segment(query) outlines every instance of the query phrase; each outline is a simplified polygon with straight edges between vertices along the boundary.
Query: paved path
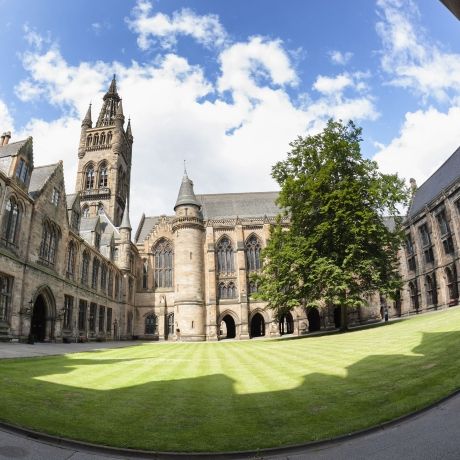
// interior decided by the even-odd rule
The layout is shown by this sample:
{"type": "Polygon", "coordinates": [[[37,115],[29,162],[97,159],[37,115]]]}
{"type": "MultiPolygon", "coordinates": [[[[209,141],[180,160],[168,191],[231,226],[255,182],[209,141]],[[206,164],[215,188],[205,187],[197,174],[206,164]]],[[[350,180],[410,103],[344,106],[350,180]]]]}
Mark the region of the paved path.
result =
{"type": "MultiPolygon", "coordinates": [[[[184,455],[158,455],[129,454],[101,451],[92,447],[77,444],[37,440],[32,436],[16,433],[7,429],[0,429],[0,459],[58,460],[132,459],[136,458],[179,459],[243,459],[248,458],[278,460],[370,460],[402,459],[407,460],[460,460],[460,393],[425,412],[367,434],[340,441],[325,443],[321,445],[288,449],[253,455],[198,456],[184,455]]],[[[22,344],[0,344],[0,357],[34,356],[93,350],[118,346],[138,345],[140,342],[123,342],[121,343],[51,344],[26,345],[22,344]]]]}

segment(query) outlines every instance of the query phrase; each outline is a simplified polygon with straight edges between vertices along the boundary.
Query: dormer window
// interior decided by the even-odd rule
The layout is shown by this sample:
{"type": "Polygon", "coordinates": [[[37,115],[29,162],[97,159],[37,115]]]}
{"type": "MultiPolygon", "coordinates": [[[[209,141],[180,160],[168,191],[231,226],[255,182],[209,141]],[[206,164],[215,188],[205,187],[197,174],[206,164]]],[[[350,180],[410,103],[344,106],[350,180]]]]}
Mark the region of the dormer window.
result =
{"type": "Polygon", "coordinates": [[[20,158],[18,166],[16,172],[16,176],[21,182],[25,183],[27,178],[28,170],[28,166],[24,159],[20,158]]]}

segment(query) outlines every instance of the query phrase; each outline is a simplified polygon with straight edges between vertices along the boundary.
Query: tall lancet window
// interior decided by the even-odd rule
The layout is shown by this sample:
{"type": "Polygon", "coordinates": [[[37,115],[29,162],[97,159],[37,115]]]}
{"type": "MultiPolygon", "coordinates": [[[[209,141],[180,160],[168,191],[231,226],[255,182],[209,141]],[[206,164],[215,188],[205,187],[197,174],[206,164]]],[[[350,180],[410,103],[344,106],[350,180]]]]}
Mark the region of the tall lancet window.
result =
{"type": "Polygon", "coordinates": [[[250,272],[255,272],[259,271],[262,267],[261,258],[260,256],[261,252],[261,243],[259,239],[256,235],[251,235],[247,240],[245,246],[246,252],[247,270],[250,272]]]}
{"type": "Polygon", "coordinates": [[[235,271],[234,264],[234,258],[233,249],[230,240],[226,237],[222,237],[217,246],[217,269],[218,273],[232,273],[235,271]]]}
{"type": "Polygon", "coordinates": [[[154,271],[155,287],[162,288],[173,287],[173,248],[171,242],[165,239],[160,239],[153,249],[154,259],[154,271]]]}
{"type": "Polygon", "coordinates": [[[92,165],[91,165],[87,167],[85,175],[85,189],[89,190],[94,188],[94,169],[92,165]]]}
{"type": "Polygon", "coordinates": [[[107,187],[108,181],[108,175],[107,166],[104,162],[100,167],[99,172],[99,187],[107,187]]]}

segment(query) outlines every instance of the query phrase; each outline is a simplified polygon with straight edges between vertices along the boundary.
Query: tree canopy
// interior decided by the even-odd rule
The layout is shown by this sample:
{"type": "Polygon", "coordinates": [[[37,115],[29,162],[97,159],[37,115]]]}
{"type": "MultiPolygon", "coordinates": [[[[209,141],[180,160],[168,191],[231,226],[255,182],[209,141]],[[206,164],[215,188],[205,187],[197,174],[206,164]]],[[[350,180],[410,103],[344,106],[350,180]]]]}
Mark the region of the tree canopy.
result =
{"type": "Polygon", "coordinates": [[[347,307],[361,304],[365,295],[377,291],[386,294],[394,292],[400,285],[397,255],[403,237],[397,227],[385,223],[398,223],[398,205],[407,203],[408,191],[402,180],[395,175],[381,173],[376,163],[362,157],[360,148],[361,130],[351,121],[345,124],[340,121],[329,120],[324,130],[318,134],[296,139],[292,144],[286,160],[278,162],[272,169],[272,175],[281,187],[278,204],[289,219],[289,225],[284,225],[281,214],[271,232],[271,236],[263,253],[265,262],[262,272],[257,277],[259,293],[258,297],[268,302],[269,307],[277,310],[279,316],[297,306],[338,305],[342,307],[341,325],[344,330],[347,326],[347,307]]]}

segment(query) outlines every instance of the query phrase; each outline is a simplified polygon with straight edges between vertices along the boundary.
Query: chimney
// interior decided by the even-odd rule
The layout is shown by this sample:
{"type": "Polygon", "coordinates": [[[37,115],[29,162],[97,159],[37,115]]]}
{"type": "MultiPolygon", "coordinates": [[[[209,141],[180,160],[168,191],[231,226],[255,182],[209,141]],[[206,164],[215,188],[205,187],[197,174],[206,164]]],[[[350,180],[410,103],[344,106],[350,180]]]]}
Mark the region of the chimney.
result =
{"type": "Polygon", "coordinates": [[[417,184],[415,179],[414,178],[410,178],[409,183],[410,181],[410,186],[412,194],[414,194],[416,192],[417,188],[417,184]]]}
{"type": "Polygon", "coordinates": [[[2,134],[0,138],[0,145],[1,147],[4,143],[6,133],[5,132],[3,133],[2,134]]]}
{"type": "Polygon", "coordinates": [[[11,137],[11,132],[9,131],[5,133],[4,134],[4,140],[2,145],[6,145],[8,144],[11,137]]]}

